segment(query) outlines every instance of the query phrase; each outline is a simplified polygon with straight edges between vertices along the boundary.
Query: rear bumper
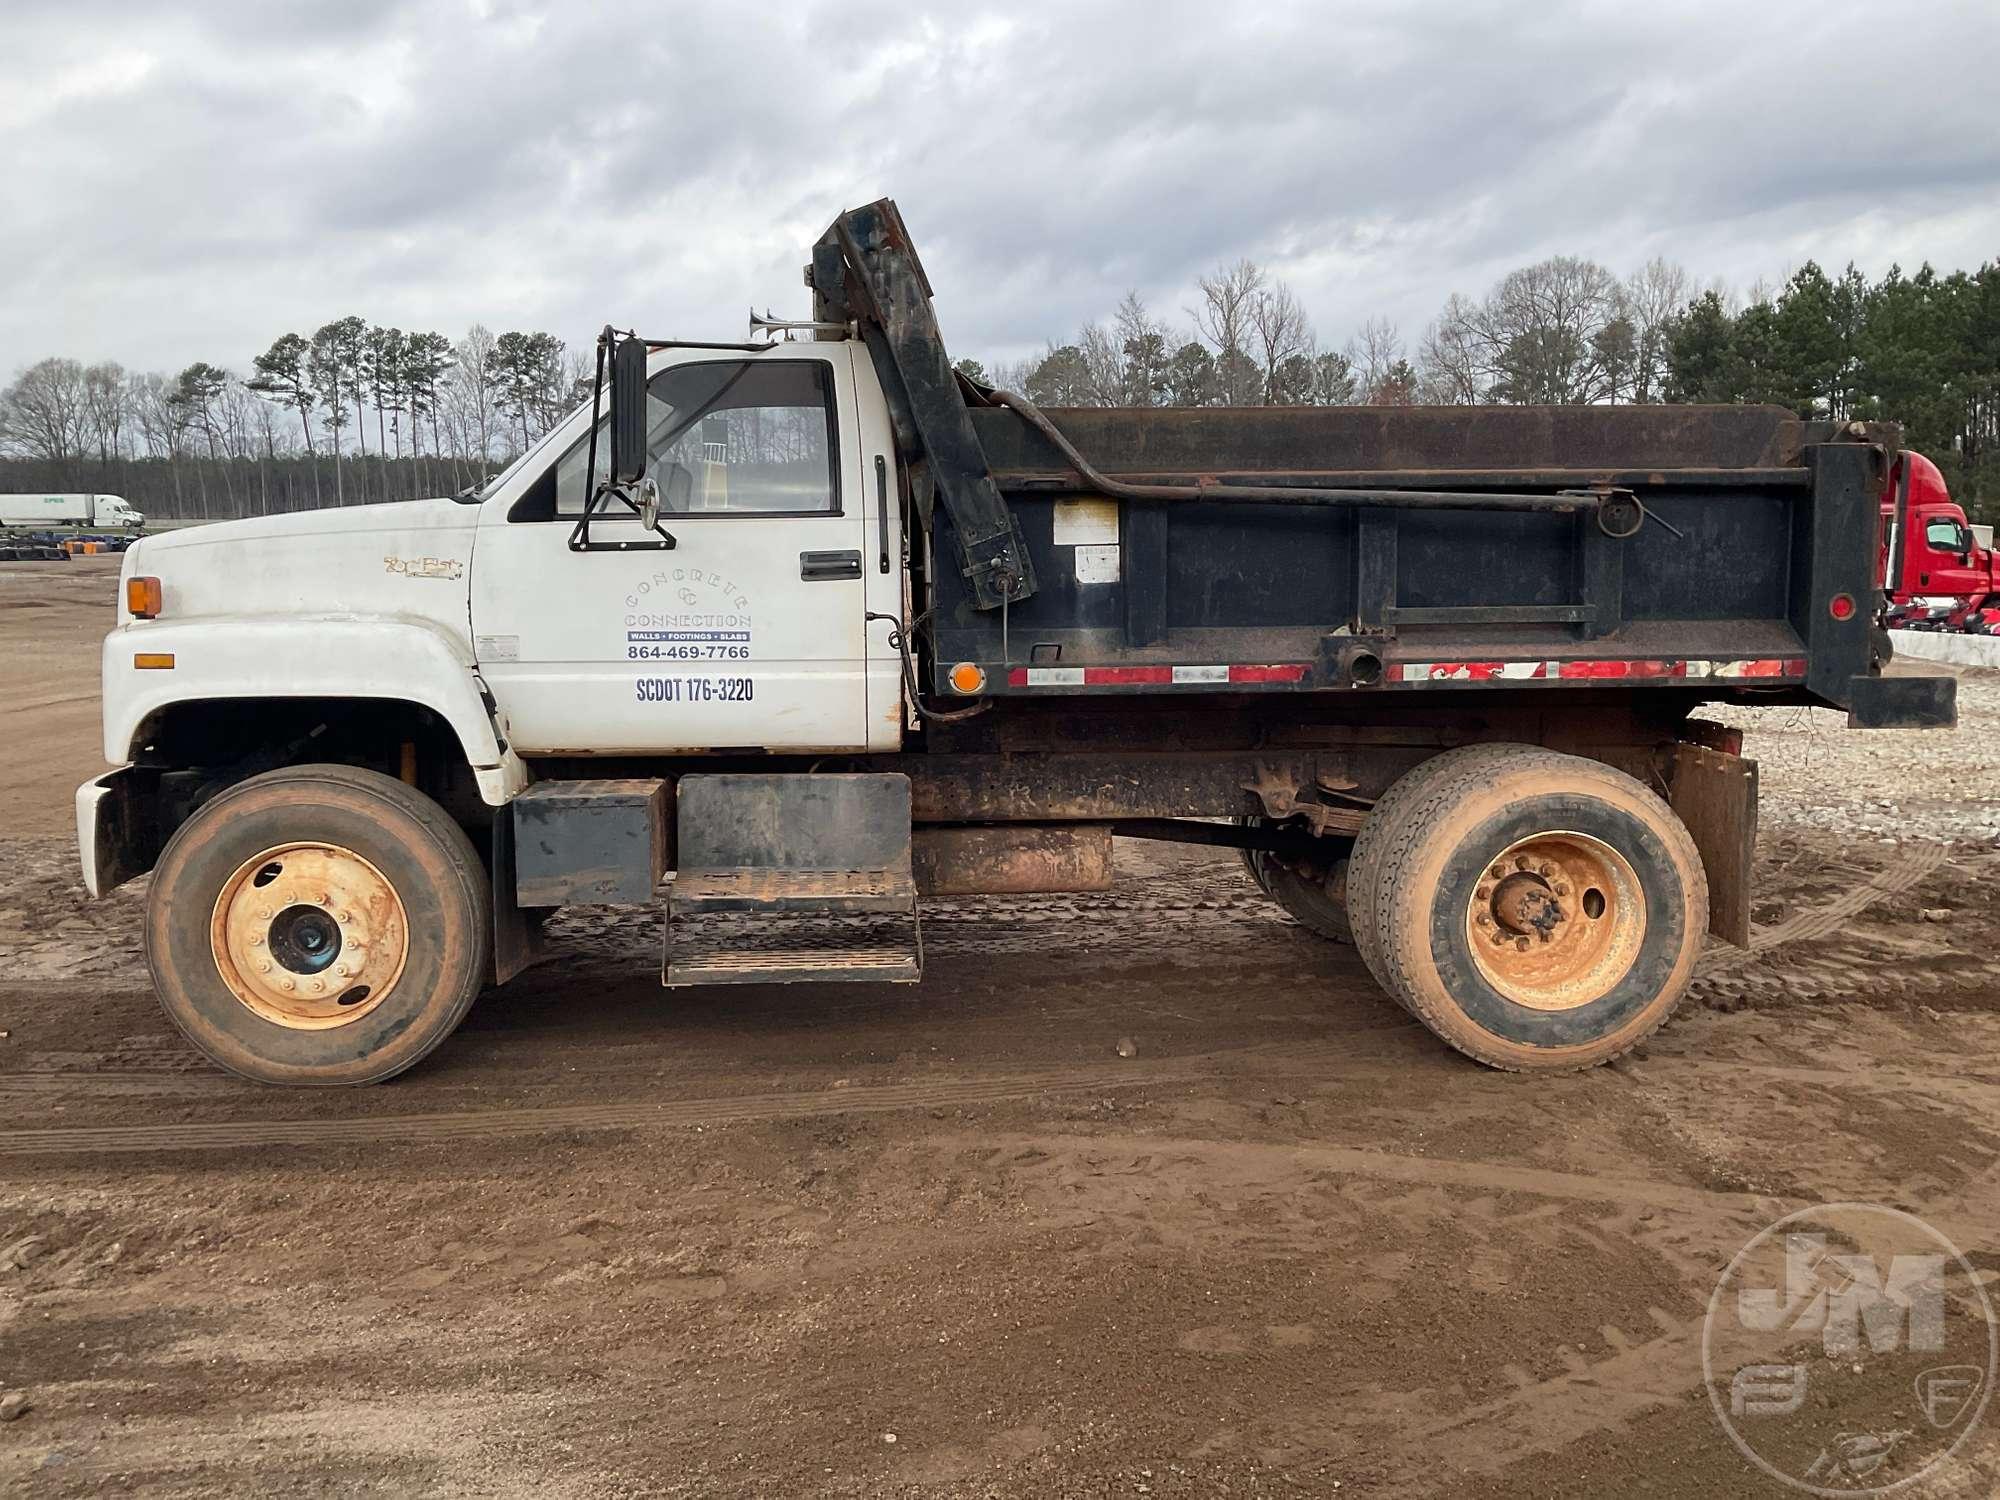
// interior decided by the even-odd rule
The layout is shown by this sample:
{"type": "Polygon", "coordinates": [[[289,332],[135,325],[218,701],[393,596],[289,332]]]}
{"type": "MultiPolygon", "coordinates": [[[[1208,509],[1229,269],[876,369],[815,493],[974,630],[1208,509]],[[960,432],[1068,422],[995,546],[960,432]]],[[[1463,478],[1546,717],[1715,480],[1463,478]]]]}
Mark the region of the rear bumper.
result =
{"type": "Polygon", "coordinates": [[[158,775],[127,767],[81,785],[76,792],[77,833],[83,882],[92,897],[99,897],[152,868],[157,856],[157,823],[152,807],[158,775]]]}

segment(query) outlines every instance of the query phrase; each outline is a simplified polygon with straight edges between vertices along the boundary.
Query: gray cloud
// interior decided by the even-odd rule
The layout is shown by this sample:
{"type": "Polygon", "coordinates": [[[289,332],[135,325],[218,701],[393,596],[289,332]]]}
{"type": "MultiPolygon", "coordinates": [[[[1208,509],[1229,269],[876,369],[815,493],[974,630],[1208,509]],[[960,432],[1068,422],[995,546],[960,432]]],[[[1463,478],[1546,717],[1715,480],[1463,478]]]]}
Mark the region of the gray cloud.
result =
{"type": "Polygon", "coordinates": [[[170,368],[201,356],[241,368],[278,333],[350,312],[407,327],[547,327],[578,340],[607,318],[690,335],[736,335],[748,305],[800,309],[804,248],[842,205],[895,194],[922,247],[958,352],[1012,359],[1108,310],[1132,286],[1177,320],[1198,273],[1242,254],[1270,262],[1295,285],[1328,343],[1383,314],[1414,336],[1451,290],[1477,293],[1509,266],[1559,251],[1594,256],[1623,271],[1658,253],[1739,285],[1804,261],[1966,265],[2000,254],[2000,146],[1984,74],[2000,50],[2000,13],[1988,0],[1904,6],[1893,19],[1864,4],[1472,4],[1120,3],[923,7],[883,3],[561,5],[515,0],[380,0],[335,4],[13,0],[0,15],[0,148],[8,202],[0,221],[0,373],[51,351],[170,368]]]}

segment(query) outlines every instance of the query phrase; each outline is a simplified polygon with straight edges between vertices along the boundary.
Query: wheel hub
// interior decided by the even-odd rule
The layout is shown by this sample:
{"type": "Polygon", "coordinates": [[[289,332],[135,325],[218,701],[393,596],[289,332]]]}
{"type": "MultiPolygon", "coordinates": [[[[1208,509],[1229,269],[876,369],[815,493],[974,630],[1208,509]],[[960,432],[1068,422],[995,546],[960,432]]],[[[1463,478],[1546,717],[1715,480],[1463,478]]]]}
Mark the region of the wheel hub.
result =
{"type": "Polygon", "coordinates": [[[211,949],[221,977],[239,1001],[264,1020],[296,1029],[324,1029],[353,1023],[382,1003],[399,979],[408,955],[408,922],[400,897],[378,869],[355,852],[332,844],[294,843],[267,849],[241,864],[219,893],[211,923],[211,949]]]}
{"type": "Polygon", "coordinates": [[[1607,843],[1577,832],[1551,832],[1527,837],[1506,848],[1482,873],[1467,905],[1466,930],[1475,965],[1491,987],[1514,1002],[1540,1010],[1569,1010],[1591,1003],[1612,989],[1636,961],[1645,933],[1645,908],[1637,877],[1629,862],[1607,843]]]}

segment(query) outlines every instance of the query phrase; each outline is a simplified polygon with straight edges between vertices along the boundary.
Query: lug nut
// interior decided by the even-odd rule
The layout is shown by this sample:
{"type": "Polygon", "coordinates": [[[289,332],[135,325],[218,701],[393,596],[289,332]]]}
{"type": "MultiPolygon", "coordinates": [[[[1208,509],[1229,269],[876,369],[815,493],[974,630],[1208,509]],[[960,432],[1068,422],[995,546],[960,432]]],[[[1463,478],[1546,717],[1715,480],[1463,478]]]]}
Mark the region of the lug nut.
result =
{"type": "Polygon", "coordinates": [[[1539,866],[1539,873],[1545,877],[1553,877],[1557,872],[1557,867],[1553,862],[1545,861],[1539,866]]]}
{"type": "Polygon", "coordinates": [[[1482,911],[1475,915],[1475,923],[1483,927],[1492,925],[1492,917],[1487,913],[1482,911]]]}
{"type": "Polygon", "coordinates": [[[1506,934],[1502,931],[1496,930],[1492,935],[1491,940],[1495,946],[1500,946],[1505,944],[1507,940],[1506,934]]]}
{"type": "Polygon", "coordinates": [[[1530,946],[1529,940],[1525,937],[1516,938],[1516,945],[1517,951],[1524,952],[1528,951],[1530,946]]]}
{"type": "Polygon", "coordinates": [[[259,972],[264,972],[268,973],[271,969],[272,965],[270,961],[267,960],[259,962],[258,966],[259,972]]]}
{"type": "Polygon", "coordinates": [[[1504,866],[1500,864],[1495,864],[1488,872],[1491,878],[1495,880],[1503,879],[1507,873],[1504,866]]]}
{"type": "Polygon", "coordinates": [[[1484,901],[1490,899],[1492,892],[1492,887],[1487,884],[1481,884],[1476,890],[1475,894],[1476,899],[1484,901]]]}
{"type": "Polygon", "coordinates": [[[1539,940],[1543,943],[1549,943],[1552,939],[1552,931],[1548,930],[1539,930],[1539,940]]]}
{"type": "Polygon", "coordinates": [[[1566,882],[1558,882],[1554,887],[1555,894],[1559,897],[1567,897],[1571,892],[1571,888],[1566,882]]]}
{"type": "Polygon", "coordinates": [[[291,979],[287,979],[283,981],[283,988],[288,992],[296,990],[297,986],[295,981],[291,979]]]}

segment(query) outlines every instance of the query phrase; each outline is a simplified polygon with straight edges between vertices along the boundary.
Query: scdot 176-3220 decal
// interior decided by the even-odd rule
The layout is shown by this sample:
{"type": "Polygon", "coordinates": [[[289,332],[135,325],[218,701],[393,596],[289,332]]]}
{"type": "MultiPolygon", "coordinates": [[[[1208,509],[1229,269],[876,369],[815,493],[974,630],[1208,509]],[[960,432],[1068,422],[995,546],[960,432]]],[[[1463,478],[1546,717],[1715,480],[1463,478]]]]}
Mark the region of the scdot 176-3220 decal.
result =
{"type": "Polygon", "coordinates": [[[676,703],[749,702],[754,700],[754,680],[747,677],[680,677],[676,678],[640,678],[635,681],[636,700],[643,703],[676,703]]]}

